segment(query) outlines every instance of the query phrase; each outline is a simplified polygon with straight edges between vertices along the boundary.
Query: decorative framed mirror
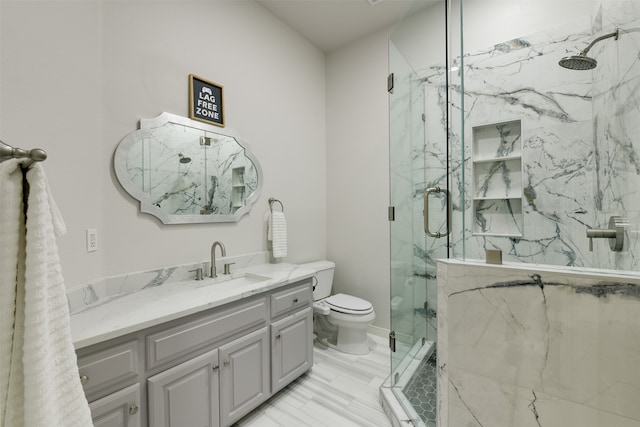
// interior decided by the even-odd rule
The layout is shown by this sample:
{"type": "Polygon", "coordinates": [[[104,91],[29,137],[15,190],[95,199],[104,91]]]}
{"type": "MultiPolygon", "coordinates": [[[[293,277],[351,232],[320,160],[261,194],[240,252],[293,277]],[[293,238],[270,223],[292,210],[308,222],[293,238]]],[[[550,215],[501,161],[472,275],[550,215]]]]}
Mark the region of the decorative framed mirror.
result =
{"type": "Polygon", "coordinates": [[[153,215],[166,224],[224,222],[235,222],[248,213],[260,194],[262,186],[262,172],[259,162],[250,151],[248,144],[227,128],[223,129],[201,122],[164,112],[154,119],[140,119],[140,128],[126,135],[115,149],[114,168],[117,179],[125,190],[140,203],[141,212],[153,215]]]}

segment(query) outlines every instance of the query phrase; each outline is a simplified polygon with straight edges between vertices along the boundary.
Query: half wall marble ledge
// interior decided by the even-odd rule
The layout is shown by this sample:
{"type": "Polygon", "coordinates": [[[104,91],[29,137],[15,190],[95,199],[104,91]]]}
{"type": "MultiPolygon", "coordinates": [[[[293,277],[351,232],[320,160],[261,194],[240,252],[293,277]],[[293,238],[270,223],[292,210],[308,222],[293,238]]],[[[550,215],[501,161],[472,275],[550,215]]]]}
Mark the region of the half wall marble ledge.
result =
{"type": "Polygon", "coordinates": [[[235,222],[248,213],[260,194],[263,180],[261,167],[257,159],[251,152],[247,142],[242,140],[234,131],[228,128],[224,129],[164,112],[154,119],[140,119],[140,129],[126,135],[115,150],[114,169],[119,182],[128,193],[140,202],[140,211],[156,216],[165,224],[220,222],[235,222]]]}
{"type": "Polygon", "coordinates": [[[640,279],[629,276],[593,272],[586,273],[550,268],[544,270],[523,266],[493,266],[455,261],[439,262],[438,271],[439,325],[447,324],[438,334],[439,373],[441,380],[441,407],[446,409],[450,426],[550,426],[613,427],[640,426],[640,364],[640,279]]]}

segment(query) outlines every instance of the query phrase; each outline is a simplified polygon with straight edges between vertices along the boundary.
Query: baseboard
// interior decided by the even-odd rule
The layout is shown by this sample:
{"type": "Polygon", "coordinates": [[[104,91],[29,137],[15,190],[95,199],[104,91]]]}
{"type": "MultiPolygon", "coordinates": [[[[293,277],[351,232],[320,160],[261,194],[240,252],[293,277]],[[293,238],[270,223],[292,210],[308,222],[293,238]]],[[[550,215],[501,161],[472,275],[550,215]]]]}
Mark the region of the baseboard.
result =
{"type": "Polygon", "coordinates": [[[367,333],[378,336],[384,338],[388,338],[389,336],[390,331],[388,329],[372,325],[371,325],[367,327],[367,333]]]}

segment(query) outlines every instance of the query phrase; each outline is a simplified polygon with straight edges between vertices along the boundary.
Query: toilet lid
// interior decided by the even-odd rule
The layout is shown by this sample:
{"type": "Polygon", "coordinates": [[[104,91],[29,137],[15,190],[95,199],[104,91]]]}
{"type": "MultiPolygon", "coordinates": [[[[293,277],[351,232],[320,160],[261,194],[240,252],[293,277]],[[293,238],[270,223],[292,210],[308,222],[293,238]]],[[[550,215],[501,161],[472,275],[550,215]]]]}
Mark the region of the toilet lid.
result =
{"type": "Polygon", "coordinates": [[[325,303],[333,310],[344,313],[353,314],[367,314],[373,311],[371,303],[363,299],[349,295],[343,294],[337,294],[324,299],[325,303]]]}

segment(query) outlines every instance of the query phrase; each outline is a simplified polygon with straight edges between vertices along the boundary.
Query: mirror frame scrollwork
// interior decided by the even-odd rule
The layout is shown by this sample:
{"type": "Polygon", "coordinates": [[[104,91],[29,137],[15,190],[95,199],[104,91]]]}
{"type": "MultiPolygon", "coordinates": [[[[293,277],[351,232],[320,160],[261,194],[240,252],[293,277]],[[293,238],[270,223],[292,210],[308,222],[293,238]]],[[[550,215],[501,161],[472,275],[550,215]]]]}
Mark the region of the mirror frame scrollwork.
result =
{"type": "Polygon", "coordinates": [[[198,121],[164,112],[158,116],[150,119],[140,119],[139,129],[131,132],[122,139],[116,148],[113,162],[115,174],[122,187],[134,198],[140,202],[140,211],[154,216],[161,220],[163,224],[182,224],[228,222],[237,222],[240,218],[248,213],[261,194],[263,177],[260,164],[249,148],[249,144],[238,136],[236,132],[228,128],[221,128],[198,121]],[[220,135],[232,138],[243,150],[244,156],[252,162],[255,168],[257,184],[255,190],[243,199],[244,205],[238,208],[235,212],[227,214],[169,214],[154,204],[149,194],[141,189],[131,178],[127,163],[130,150],[137,144],[141,144],[144,139],[149,137],[155,129],[160,128],[168,124],[174,124],[203,131],[206,135],[211,134],[220,135]]]}

